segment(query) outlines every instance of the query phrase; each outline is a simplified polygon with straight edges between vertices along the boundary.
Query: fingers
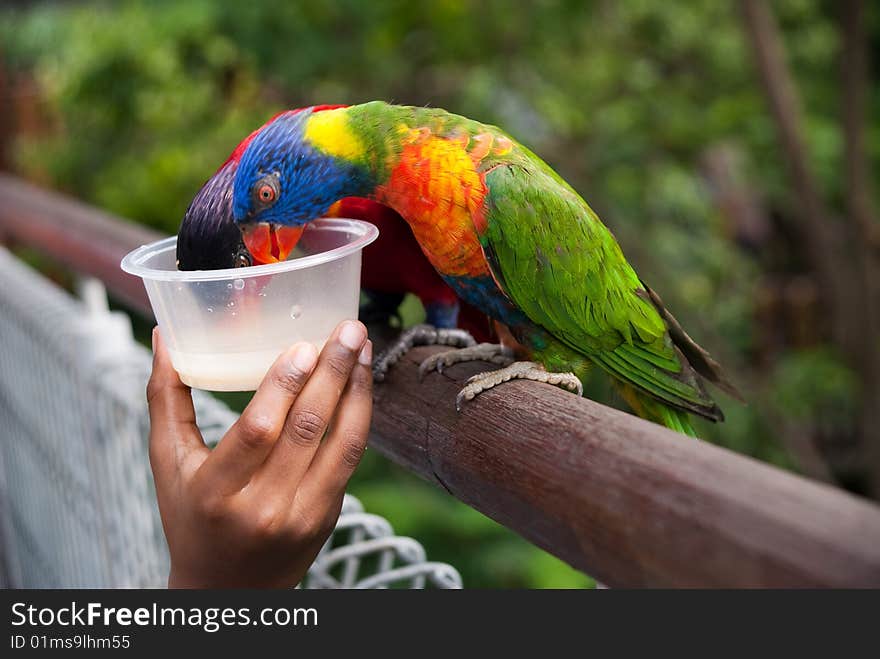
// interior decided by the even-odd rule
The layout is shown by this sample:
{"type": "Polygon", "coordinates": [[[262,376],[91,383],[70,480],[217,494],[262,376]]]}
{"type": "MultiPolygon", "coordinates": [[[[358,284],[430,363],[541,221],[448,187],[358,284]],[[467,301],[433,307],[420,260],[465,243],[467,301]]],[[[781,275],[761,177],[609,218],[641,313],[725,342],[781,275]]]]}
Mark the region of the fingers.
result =
{"type": "Polygon", "coordinates": [[[282,492],[291,499],[314,457],[329,422],[334,415],[339,400],[348,383],[349,377],[367,338],[366,328],[358,321],[345,321],[332,334],[321,353],[316,368],[289,411],[279,438],[258,475],[259,487],[269,496],[277,496],[278,492],[282,492]]]}
{"type": "Polygon", "coordinates": [[[353,369],[347,386],[340,400],[330,433],[320,446],[297,492],[297,500],[325,508],[330,507],[343,494],[348,481],[361,459],[366,448],[371,419],[372,403],[372,343],[367,340],[358,357],[358,362],[353,369]]]}
{"type": "Polygon", "coordinates": [[[298,343],[278,358],[268,372],[254,396],[238,420],[227,433],[202,467],[206,477],[219,479],[229,491],[240,488],[250,480],[257,469],[263,464],[278,439],[293,404],[302,390],[315,367],[318,357],[317,347],[309,343],[298,343]]]}
{"type": "Polygon", "coordinates": [[[153,329],[153,347],[154,355],[152,372],[147,387],[147,397],[150,419],[150,458],[157,481],[181,469],[193,453],[204,454],[208,452],[197,426],[190,388],[183,384],[173,366],[158,329],[153,329]]]}

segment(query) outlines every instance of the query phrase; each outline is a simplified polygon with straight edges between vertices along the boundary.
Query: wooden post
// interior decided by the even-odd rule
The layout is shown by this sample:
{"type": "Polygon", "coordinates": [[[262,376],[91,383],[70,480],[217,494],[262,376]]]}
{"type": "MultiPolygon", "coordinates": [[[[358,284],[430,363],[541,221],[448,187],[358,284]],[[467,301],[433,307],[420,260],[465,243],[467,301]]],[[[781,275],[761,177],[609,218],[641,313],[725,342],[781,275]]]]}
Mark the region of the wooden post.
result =
{"type": "Polygon", "coordinates": [[[0,174],[0,240],[14,244],[19,243],[35,248],[75,271],[97,277],[105,283],[110,293],[133,308],[148,316],[153,316],[141,279],[121,271],[119,264],[124,255],[141,245],[160,239],[162,235],[148,228],[137,225],[65,196],[39,188],[10,175],[0,174]]]}

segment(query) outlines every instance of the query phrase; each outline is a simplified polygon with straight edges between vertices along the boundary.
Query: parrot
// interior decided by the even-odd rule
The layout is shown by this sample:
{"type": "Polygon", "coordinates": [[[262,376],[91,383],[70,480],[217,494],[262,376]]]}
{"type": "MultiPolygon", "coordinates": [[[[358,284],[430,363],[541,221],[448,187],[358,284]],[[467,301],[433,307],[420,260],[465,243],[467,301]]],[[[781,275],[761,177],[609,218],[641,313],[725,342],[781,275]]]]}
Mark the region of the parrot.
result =
{"type": "MultiPolygon", "coordinates": [[[[370,303],[360,309],[362,317],[385,321],[395,315],[406,293],[414,293],[420,300],[426,312],[426,323],[439,328],[461,327],[477,340],[486,342],[493,336],[489,319],[474,308],[460,301],[452,289],[444,282],[426,259],[408,226],[395,211],[374,201],[362,198],[348,198],[338,201],[325,215],[329,217],[344,217],[372,222],[379,230],[379,238],[363,252],[361,283],[370,303]]],[[[178,234],[177,265],[180,270],[203,270],[264,264],[277,261],[278,254],[273,256],[271,240],[265,241],[251,253],[245,245],[239,228],[233,221],[231,207],[233,177],[243,152],[254,137],[283,113],[279,113],[243,140],[199,191],[187,209],[178,234]]],[[[275,241],[281,240],[280,250],[288,252],[298,239],[299,230],[288,231],[280,226],[275,233],[275,241]]],[[[309,108],[313,113],[344,106],[327,105],[309,108]]],[[[301,108],[289,112],[301,112],[301,108]]]]}
{"type": "MultiPolygon", "coordinates": [[[[639,278],[614,237],[583,198],[542,159],[499,128],[433,107],[404,106],[375,101],[351,106],[282,114],[252,137],[241,154],[232,185],[232,216],[249,251],[264,249],[268,235],[278,258],[284,258],[289,243],[271,236],[298,231],[341,199],[351,197],[369,199],[392,209],[405,220],[430,264],[459,297],[505,327],[528,355],[521,361],[504,345],[469,345],[428,358],[428,369],[480,358],[502,366],[471,377],[456,397],[456,407],[504,381],[523,379],[553,384],[582,395],[584,379],[594,366],[610,375],[622,397],[637,415],[695,437],[689,414],[721,422],[724,414],[705,389],[704,380],[737,397],[741,396],[714,359],[687,334],[656,293],[639,278]]],[[[411,329],[388,351],[391,358],[373,361],[377,381],[404,350],[422,340],[444,343],[440,331],[425,326],[411,329]]]]}

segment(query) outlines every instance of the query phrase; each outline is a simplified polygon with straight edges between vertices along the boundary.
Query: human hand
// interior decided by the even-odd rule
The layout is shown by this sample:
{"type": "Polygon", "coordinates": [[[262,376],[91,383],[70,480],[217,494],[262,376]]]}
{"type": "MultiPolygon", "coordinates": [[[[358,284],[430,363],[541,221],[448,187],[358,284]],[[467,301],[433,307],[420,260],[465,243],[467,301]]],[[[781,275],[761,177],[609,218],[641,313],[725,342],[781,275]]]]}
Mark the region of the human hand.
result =
{"type": "Polygon", "coordinates": [[[336,523],[341,507],[345,488],[366,447],[372,408],[371,346],[365,326],[356,321],[345,321],[336,328],[319,355],[314,345],[298,343],[277,359],[242,415],[212,451],[205,444],[196,423],[190,389],[180,381],[157,329],[153,333],[154,363],[147,391],[150,414],[150,457],[162,521],[171,557],[170,587],[291,587],[300,582],[336,523]]]}

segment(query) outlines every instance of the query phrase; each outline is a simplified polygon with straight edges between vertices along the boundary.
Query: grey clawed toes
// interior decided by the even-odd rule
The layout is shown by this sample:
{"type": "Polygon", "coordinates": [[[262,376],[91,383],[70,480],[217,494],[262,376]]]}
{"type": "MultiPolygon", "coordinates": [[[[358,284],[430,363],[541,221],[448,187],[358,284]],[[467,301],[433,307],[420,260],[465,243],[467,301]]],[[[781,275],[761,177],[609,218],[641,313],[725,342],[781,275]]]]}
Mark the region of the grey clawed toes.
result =
{"type": "MultiPolygon", "coordinates": [[[[382,382],[391,366],[398,362],[409,350],[416,346],[429,345],[443,345],[457,347],[468,347],[476,345],[476,342],[470,334],[464,330],[458,329],[436,328],[430,325],[421,324],[408,329],[401,333],[397,340],[387,347],[374,361],[373,374],[375,381],[382,382]]],[[[428,370],[420,369],[419,376],[420,380],[428,370]]]]}
{"type": "MultiPolygon", "coordinates": [[[[441,374],[447,368],[457,364],[472,361],[486,361],[504,366],[508,365],[514,360],[511,350],[499,344],[483,343],[479,344],[473,343],[472,344],[437,353],[425,359],[419,367],[419,376],[420,380],[429,372],[435,370],[441,374]]],[[[470,336],[466,334],[467,338],[472,340],[470,336]]]]}
{"type": "Polygon", "coordinates": [[[418,378],[420,383],[428,373],[435,370],[439,373],[442,373],[443,367],[443,363],[442,355],[445,353],[438,353],[423,360],[419,366],[418,373],[418,378]]]}
{"type": "Polygon", "coordinates": [[[456,412],[460,413],[464,402],[468,402],[473,400],[482,390],[476,392],[468,390],[467,386],[459,392],[456,398],[456,404],[455,402],[456,412]]]}
{"type": "Polygon", "coordinates": [[[456,397],[456,410],[460,412],[464,402],[472,400],[481,393],[502,383],[515,379],[526,379],[550,384],[583,396],[582,382],[572,373],[547,372],[541,364],[533,362],[517,362],[511,349],[498,344],[478,343],[465,331],[457,329],[438,329],[428,325],[419,325],[407,330],[374,361],[373,373],[375,381],[382,382],[391,366],[397,362],[413,347],[421,345],[446,345],[453,349],[435,353],[421,362],[418,371],[418,378],[421,382],[427,374],[435,370],[441,375],[447,367],[469,361],[486,361],[500,365],[500,369],[479,373],[469,378],[456,397]]]}
{"type": "Polygon", "coordinates": [[[373,366],[372,371],[373,378],[375,382],[380,382],[384,381],[387,370],[387,366],[381,364],[377,361],[373,366]]]}
{"type": "Polygon", "coordinates": [[[572,373],[551,373],[546,371],[541,364],[530,362],[514,362],[500,369],[477,374],[468,379],[456,399],[456,408],[460,413],[463,402],[471,400],[481,393],[503,382],[507,382],[513,379],[525,379],[549,384],[562,388],[579,396],[583,396],[583,386],[579,378],[572,373]]]}

